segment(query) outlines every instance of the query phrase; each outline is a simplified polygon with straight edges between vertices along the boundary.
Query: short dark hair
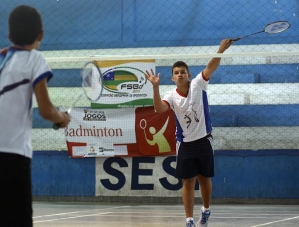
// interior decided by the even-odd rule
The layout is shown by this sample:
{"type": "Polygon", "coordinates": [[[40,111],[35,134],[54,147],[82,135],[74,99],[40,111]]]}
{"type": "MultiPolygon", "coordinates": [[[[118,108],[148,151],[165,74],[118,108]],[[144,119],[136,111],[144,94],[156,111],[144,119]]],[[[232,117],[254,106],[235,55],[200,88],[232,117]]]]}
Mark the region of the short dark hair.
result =
{"type": "Polygon", "coordinates": [[[16,45],[28,45],[33,44],[42,30],[42,21],[41,16],[38,11],[34,8],[30,6],[24,5],[20,5],[13,9],[14,10],[10,13],[9,20],[9,30],[10,40],[16,45]]]}
{"type": "Polygon", "coordinates": [[[189,69],[187,64],[183,61],[178,61],[174,63],[172,67],[172,75],[173,73],[173,69],[176,67],[185,67],[186,68],[188,73],[189,73],[189,69]]]}

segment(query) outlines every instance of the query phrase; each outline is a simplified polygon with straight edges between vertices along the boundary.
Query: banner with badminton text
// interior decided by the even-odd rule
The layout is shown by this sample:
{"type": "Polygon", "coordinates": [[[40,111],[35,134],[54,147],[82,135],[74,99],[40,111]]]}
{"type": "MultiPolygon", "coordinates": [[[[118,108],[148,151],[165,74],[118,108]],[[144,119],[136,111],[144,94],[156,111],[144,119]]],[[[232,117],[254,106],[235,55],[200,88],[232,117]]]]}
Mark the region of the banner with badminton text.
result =
{"type": "Polygon", "coordinates": [[[81,158],[84,157],[125,157],[152,156],[172,155],[176,154],[175,147],[175,122],[173,110],[169,110],[163,113],[155,113],[154,108],[151,106],[149,107],[110,109],[94,109],[74,108],[71,113],[72,122],[65,129],[66,144],[68,148],[69,156],[81,158]]]}

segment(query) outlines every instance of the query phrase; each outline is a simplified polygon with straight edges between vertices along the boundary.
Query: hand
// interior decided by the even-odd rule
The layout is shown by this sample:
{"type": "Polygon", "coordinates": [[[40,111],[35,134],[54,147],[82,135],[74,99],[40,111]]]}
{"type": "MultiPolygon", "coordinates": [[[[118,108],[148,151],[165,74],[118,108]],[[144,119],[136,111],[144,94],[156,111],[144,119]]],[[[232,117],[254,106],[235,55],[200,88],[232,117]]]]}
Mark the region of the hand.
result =
{"type": "Polygon", "coordinates": [[[66,127],[69,123],[71,118],[69,114],[66,112],[61,112],[63,115],[63,121],[59,123],[59,128],[63,128],[66,127]]]}
{"type": "Polygon", "coordinates": [[[228,39],[225,39],[221,41],[219,49],[217,53],[222,53],[227,49],[230,47],[233,42],[230,38],[226,38],[228,39]]]}
{"type": "Polygon", "coordinates": [[[151,69],[151,73],[149,73],[146,69],[146,73],[144,74],[146,79],[150,81],[151,82],[153,86],[158,86],[160,81],[160,73],[158,73],[157,77],[154,73],[153,69],[151,69]]]}

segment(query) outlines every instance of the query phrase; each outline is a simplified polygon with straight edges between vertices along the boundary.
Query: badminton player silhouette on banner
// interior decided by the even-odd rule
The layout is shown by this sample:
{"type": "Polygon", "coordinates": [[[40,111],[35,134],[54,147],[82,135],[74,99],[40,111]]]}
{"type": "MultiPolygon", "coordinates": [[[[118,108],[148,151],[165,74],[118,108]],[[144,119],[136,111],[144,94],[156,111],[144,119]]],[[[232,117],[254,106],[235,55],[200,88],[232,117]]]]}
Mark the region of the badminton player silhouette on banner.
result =
{"type": "Polygon", "coordinates": [[[155,127],[149,127],[149,132],[153,135],[153,139],[151,140],[148,139],[146,135],[145,129],[147,128],[147,123],[145,119],[141,119],[140,122],[140,128],[143,129],[145,138],[148,144],[152,146],[156,145],[157,143],[158,147],[159,153],[162,153],[171,151],[170,145],[169,144],[167,140],[163,134],[165,131],[167,127],[169,121],[169,117],[168,117],[162,128],[157,132],[155,127]]]}

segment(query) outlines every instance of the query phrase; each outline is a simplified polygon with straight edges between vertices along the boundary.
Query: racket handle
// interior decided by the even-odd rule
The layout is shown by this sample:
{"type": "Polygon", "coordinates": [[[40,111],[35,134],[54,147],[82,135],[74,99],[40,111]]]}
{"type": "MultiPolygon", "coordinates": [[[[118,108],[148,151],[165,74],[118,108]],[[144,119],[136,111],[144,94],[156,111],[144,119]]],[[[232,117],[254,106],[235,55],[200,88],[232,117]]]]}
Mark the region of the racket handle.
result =
{"type": "Polygon", "coordinates": [[[60,124],[58,123],[54,123],[52,127],[54,130],[58,130],[60,128],[60,124]]]}
{"type": "MultiPolygon", "coordinates": [[[[58,130],[60,128],[60,124],[58,123],[54,123],[52,126],[52,127],[54,130],[58,130]]],[[[65,112],[65,113],[69,114],[70,112],[70,108],[69,110],[65,112]]]]}
{"type": "Polygon", "coordinates": [[[234,42],[239,40],[243,38],[242,37],[239,37],[237,38],[232,39],[230,40],[234,42]]]}

